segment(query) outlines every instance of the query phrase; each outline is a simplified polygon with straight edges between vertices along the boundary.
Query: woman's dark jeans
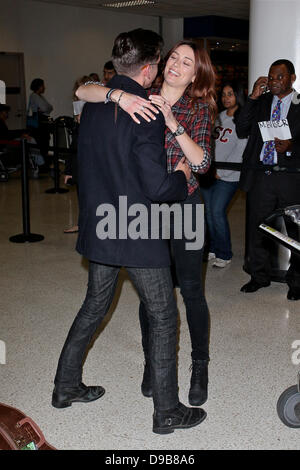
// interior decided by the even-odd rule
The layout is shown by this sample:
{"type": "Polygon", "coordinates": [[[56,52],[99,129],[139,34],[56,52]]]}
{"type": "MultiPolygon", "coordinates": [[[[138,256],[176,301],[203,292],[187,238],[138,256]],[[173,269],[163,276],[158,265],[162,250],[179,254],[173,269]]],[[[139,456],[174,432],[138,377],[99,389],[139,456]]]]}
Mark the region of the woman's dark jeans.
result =
{"type": "MultiPolygon", "coordinates": [[[[184,301],[191,340],[192,347],[192,351],[191,355],[193,360],[209,360],[209,313],[207,303],[204,295],[202,281],[202,268],[203,248],[195,250],[186,250],[186,242],[191,242],[184,237],[181,239],[175,239],[171,236],[170,243],[173,263],[180,291],[184,301]]],[[[142,336],[142,343],[146,361],[148,360],[149,354],[149,325],[145,311],[145,306],[142,301],[140,304],[139,313],[142,336]]],[[[201,204],[200,195],[198,189],[181,204],[183,212],[185,204],[193,204],[193,210],[192,214],[193,222],[193,229],[196,229],[195,214],[195,208],[196,204],[201,204]]],[[[171,219],[171,233],[172,235],[172,225],[175,221],[171,219]]]]}
{"type": "MultiPolygon", "coordinates": [[[[176,365],[176,341],[177,311],[171,275],[169,268],[126,268],[129,275],[144,305],[149,323],[149,354],[151,369],[154,407],[158,410],[164,410],[176,407],[178,403],[178,391],[176,365]]],[[[90,262],[88,288],[85,300],[71,327],[60,357],[55,379],[55,385],[62,388],[78,386],[82,379],[82,366],[85,353],[94,333],[101,323],[111,304],[116,287],[120,268],[115,266],[108,266],[90,262]]],[[[115,343],[111,347],[116,348],[115,343]]]]}

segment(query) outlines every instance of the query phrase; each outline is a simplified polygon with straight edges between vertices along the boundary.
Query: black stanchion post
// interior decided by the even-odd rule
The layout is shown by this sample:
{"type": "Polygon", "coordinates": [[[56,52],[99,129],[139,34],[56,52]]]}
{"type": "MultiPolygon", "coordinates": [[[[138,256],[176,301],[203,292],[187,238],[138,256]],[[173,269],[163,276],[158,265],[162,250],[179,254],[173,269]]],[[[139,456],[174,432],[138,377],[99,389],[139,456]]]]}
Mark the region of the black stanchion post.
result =
{"type": "Polygon", "coordinates": [[[249,263],[250,262],[249,257],[249,251],[250,231],[249,208],[249,201],[248,192],[246,195],[246,202],[245,223],[245,244],[244,259],[243,270],[248,274],[250,274],[250,270],[249,263]]]}
{"type": "Polygon", "coordinates": [[[53,157],[54,163],[54,188],[51,188],[45,191],[46,193],[51,194],[57,193],[61,194],[64,193],[69,192],[69,190],[64,188],[60,188],[59,185],[59,157],[57,137],[58,127],[59,124],[56,121],[54,124],[53,141],[54,153],[53,157]]]}
{"type": "Polygon", "coordinates": [[[23,227],[23,233],[21,234],[15,235],[9,238],[10,241],[15,243],[34,242],[40,241],[44,239],[44,236],[37,234],[30,234],[30,220],[29,199],[28,176],[28,160],[27,143],[26,139],[22,139],[21,144],[22,142],[22,205],[23,227]]]}

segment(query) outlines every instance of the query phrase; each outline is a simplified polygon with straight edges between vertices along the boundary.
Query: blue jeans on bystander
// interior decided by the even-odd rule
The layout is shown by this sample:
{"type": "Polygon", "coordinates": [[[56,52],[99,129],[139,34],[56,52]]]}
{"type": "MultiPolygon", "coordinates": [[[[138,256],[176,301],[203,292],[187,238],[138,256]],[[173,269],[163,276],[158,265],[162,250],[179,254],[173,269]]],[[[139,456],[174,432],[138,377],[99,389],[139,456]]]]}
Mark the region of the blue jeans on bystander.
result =
{"type": "Polygon", "coordinates": [[[230,229],[227,217],[227,208],[238,187],[238,182],[228,182],[217,178],[209,188],[201,188],[201,191],[205,206],[205,216],[209,233],[209,252],[215,253],[216,257],[225,260],[230,260],[232,256],[230,229]]]}

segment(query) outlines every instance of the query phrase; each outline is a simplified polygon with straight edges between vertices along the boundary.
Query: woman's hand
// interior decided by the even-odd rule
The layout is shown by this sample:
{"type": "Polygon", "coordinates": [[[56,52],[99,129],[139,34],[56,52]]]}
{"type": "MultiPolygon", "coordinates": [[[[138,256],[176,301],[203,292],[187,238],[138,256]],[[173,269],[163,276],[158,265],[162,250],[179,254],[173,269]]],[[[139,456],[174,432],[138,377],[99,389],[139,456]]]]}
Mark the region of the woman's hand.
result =
{"type": "MultiPolygon", "coordinates": [[[[202,148],[201,144],[196,143],[188,134],[189,133],[185,132],[175,137],[181,148],[183,153],[185,156],[187,161],[196,166],[201,165],[203,161],[204,155],[204,147],[202,148]]],[[[164,116],[166,125],[170,130],[174,134],[178,128],[179,123],[173,114],[171,104],[163,96],[159,95],[150,95],[149,98],[153,104],[154,104],[160,109],[164,116]]]]}
{"type": "Polygon", "coordinates": [[[172,131],[170,132],[175,132],[178,126],[178,123],[173,114],[170,103],[166,100],[160,95],[151,95],[149,97],[150,101],[154,104],[160,109],[164,116],[166,125],[172,131]]]}
{"type": "Polygon", "coordinates": [[[144,118],[148,122],[156,119],[155,114],[158,114],[159,112],[155,106],[149,101],[143,98],[136,95],[125,92],[120,96],[122,92],[121,90],[117,90],[111,94],[112,102],[117,102],[122,109],[129,114],[136,123],[140,124],[139,120],[135,114],[137,114],[144,118]]]}
{"type": "Polygon", "coordinates": [[[182,157],[182,158],[178,163],[174,171],[183,171],[185,175],[187,181],[189,181],[191,177],[192,172],[191,171],[190,166],[189,166],[185,157],[182,157]]]}

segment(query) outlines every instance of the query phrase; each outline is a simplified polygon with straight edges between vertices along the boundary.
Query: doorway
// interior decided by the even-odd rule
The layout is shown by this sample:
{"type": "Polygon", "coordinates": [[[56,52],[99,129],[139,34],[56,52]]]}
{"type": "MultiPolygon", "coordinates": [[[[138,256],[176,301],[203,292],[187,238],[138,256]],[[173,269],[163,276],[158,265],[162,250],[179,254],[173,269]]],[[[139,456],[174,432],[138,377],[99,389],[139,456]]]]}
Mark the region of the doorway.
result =
{"type": "Polygon", "coordinates": [[[26,100],[25,85],[24,62],[24,57],[23,53],[0,52],[0,79],[5,82],[6,88],[6,104],[11,107],[7,123],[8,129],[22,129],[26,127],[26,100]]]}

